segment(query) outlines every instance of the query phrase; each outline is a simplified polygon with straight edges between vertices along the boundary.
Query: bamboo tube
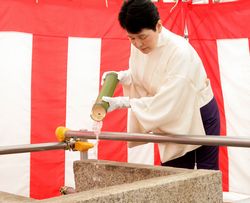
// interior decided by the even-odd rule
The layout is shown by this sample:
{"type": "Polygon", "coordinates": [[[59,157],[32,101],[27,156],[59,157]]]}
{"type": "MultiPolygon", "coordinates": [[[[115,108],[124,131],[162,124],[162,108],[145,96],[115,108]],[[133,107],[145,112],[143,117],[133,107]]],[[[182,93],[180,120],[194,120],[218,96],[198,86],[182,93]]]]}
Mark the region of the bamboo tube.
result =
{"type": "Polygon", "coordinates": [[[94,105],[93,105],[91,114],[91,118],[96,121],[102,121],[105,117],[109,106],[108,102],[102,101],[102,97],[105,96],[107,96],[112,97],[119,80],[118,81],[118,77],[117,73],[113,72],[111,72],[106,75],[103,86],[102,87],[94,105]]]}

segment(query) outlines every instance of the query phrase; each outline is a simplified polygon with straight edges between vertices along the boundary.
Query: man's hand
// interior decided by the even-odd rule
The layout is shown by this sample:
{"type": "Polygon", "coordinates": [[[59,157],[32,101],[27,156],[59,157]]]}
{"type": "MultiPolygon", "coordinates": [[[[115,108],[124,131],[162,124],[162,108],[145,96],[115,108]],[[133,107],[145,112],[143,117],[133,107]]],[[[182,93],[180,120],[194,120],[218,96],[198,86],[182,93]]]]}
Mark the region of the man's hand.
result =
{"type": "Polygon", "coordinates": [[[102,78],[101,85],[103,85],[105,78],[108,73],[112,73],[112,72],[117,74],[118,75],[118,79],[121,84],[123,85],[127,85],[131,84],[131,80],[130,71],[128,70],[124,71],[120,71],[118,72],[112,71],[108,71],[103,73],[102,78]]]}
{"type": "Polygon", "coordinates": [[[130,102],[129,97],[110,97],[104,96],[103,95],[102,100],[109,103],[109,107],[107,111],[110,112],[116,109],[121,108],[129,108],[130,106],[130,102]]]}

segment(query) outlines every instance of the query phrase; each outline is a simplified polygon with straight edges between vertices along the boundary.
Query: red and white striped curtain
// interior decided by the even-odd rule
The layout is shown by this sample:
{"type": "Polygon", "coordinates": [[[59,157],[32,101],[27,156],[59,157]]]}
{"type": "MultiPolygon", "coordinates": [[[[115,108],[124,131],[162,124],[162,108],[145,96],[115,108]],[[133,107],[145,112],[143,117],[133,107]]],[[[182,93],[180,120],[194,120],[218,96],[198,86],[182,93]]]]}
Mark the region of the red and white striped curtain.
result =
{"type": "MultiPolygon", "coordinates": [[[[100,87],[99,82],[103,71],[127,69],[130,46],[125,34],[118,24],[117,17],[122,0],[109,0],[108,8],[104,0],[93,0],[89,1],[79,0],[27,0],[23,1],[15,0],[5,0],[0,2],[0,112],[1,146],[35,143],[52,142],[56,141],[54,132],[57,127],[62,125],[75,130],[84,129],[91,130],[93,123],[89,116],[100,87]]],[[[194,5],[180,2],[170,14],[173,3],[156,3],[159,9],[164,26],[183,37],[185,24],[190,42],[198,52],[202,59],[209,77],[219,105],[222,123],[221,135],[250,137],[250,110],[248,106],[250,102],[250,59],[249,55],[250,21],[250,2],[246,0],[235,2],[215,4],[194,5]]],[[[73,161],[81,159],[79,153],[59,150],[38,152],[0,156],[0,190],[39,199],[47,198],[59,195],[59,188],[64,185],[74,186],[72,167],[73,161]]],[[[223,173],[223,190],[250,194],[250,183],[249,170],[250,150],[246,148],[221,147],[220,154],[220,168],[223,173]]],[[[151,143],[131,149],[127,149],[126,142],[118,141],[100,141],[98,149],[89,150],[89,158],[150,164],[159,164],[159,157],[157,145],[151,143]]],[[[127,110],[118,110],[108,114],[103,123],[102,131],[126,132],[127,110]]],[[[118,86],[115,96],[122,95],[122,88],[118,86]]]]}

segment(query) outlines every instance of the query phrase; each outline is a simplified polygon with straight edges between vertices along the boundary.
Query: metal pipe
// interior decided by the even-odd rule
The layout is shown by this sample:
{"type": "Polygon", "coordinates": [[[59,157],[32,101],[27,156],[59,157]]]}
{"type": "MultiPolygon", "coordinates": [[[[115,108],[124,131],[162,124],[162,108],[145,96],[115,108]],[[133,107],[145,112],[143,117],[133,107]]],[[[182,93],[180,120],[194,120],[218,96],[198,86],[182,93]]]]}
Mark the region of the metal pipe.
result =
{"type": "Polygon", "coordinates": [[[8,146],[0,146],[0,155],[9,154],[21,153],[32,152],[48,150],[53,150],[64,149],[64,150],[68,148],[68,144],[63,142],[52,142],[54,143],[49,143],[31,144],[20,145],[8,146]]]}
{"type": "MultiPolygon", "coordinates": [[[[137,133],[105,132],[101,132],[98,137],[102,140],[117,140],[124,141],[143,142],[147,142],[160,143],[169,142],[181,144],[201,145],[216,146],[221,146],[242,147],[250,147],[250,139],[242,137],[215,136],[189,135],[184,135],[162,134],[153,134],[151,133],[147,134],[137,133]]],[[[65,132],[65,139],[72,138],[96,139],[96,134],[92,131],[75,131],[69,130],[65,132]]]]}
{"type": "MultiPolygon", "coordinates": [[[[201,145],[216,146],[246,147],[250,147],[250,139],[242,137],[215,136],[203,136],[195,135],[195,136],[164,134],[154,134],[150,133],[148,134],[136,133],[106,132],[102,132],[98,135],[100,140],[115,140],[124,141],[143,142],[160,143],[169,142],[181,144],[201,145]]],[[[64,142],[55,142],[53,143],[27,144],[25,145],[3,146],[0,146],[0,155],[9,154],[21,153],[41,151],[50,150],[56,150],[61,149],[65,150],[71,148],[74,142],[70,143],[64,142]]],[[[71,138],[76,139],[96,139],[96,134],[92,131],[76,131],[68,130],[65,134],[65,138],[67,139],[71,138]]]]}

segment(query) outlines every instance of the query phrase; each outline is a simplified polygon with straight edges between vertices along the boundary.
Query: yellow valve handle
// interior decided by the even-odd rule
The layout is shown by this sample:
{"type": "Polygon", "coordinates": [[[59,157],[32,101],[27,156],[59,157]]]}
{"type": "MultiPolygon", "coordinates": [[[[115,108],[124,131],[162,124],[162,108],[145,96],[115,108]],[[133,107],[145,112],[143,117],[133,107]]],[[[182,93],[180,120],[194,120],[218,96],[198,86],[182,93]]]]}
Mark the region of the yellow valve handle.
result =
{"type": "Polygon", "coordinates": [[[65,141],[65,134],[69,129],[65,127],[61,126],[59,128],[58,126],[55,132],[57,138],[59,142],[61,142],[65,141]]]}
{"type": "Polygon", "coordinates": [[[75,142],[75,145],[73,150],[80,151],[81,152],[85,152],[89,150],[89,149],[94,147],[94,144],[87,142],[86,142],[79,141],[75,142]]]}

